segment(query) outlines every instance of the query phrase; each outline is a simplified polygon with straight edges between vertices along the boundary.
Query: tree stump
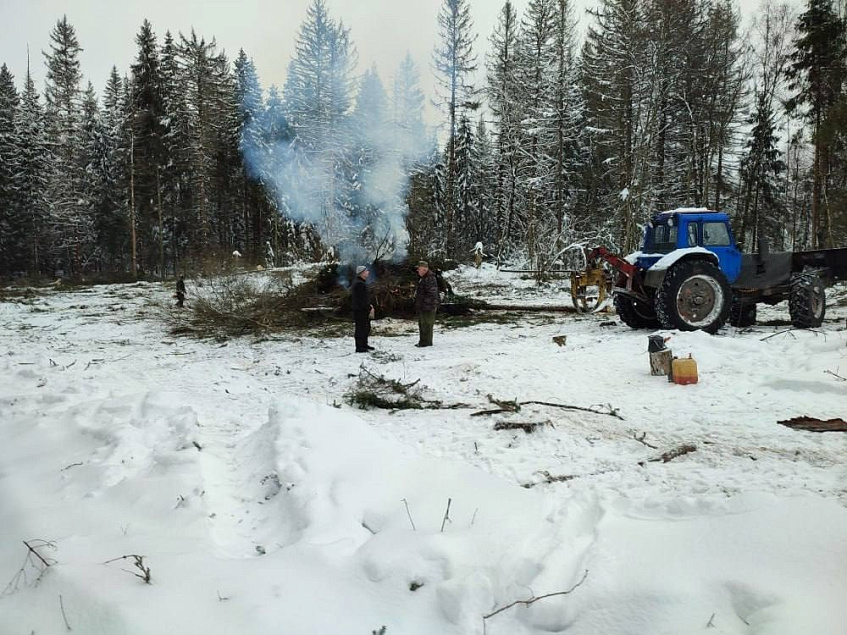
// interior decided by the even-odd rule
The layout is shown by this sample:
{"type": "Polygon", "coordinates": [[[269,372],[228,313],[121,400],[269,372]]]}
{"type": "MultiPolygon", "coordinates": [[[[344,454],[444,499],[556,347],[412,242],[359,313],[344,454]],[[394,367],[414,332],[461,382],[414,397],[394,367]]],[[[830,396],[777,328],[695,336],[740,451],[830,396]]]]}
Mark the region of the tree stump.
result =
{"type": "Polygon", "coordinates": [[[667,376],[670,374],[673,357],[670,348],[658,351],[649,353],[650,359],[651,375],[656,376],[667,376]]]}

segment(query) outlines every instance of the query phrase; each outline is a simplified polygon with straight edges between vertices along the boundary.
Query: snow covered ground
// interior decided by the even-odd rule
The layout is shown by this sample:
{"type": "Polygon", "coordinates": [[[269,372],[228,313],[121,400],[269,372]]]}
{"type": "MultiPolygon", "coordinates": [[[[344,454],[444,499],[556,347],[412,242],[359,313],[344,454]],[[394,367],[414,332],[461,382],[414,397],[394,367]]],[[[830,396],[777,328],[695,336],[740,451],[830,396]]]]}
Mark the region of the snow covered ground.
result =
{"type": "MultiPolygon", "coordinates": [[[[514,314],[514,321],[455,328],[437,323],[434,348],[417,350],[415,324],[388,320],[374,323],[374,355],[354,355],[352,339],[298,333],[261,341],[203,342],[169,336],[157,303],[170,303],[169,291],[154,283],[47,292],[0,308],[0,634],[80,632],[95,635],[229,634],[370,635],[385,626],[385,635],[498,634],[839,634],[847,632],[847,434],[798,432],[775,423],[801,414],[826,419],[847,415],[847,344],[843,288],[819,332],[786,331],[786,325],[724,330],[718,335],[668,332],[673,353],[698,360],[700,384],[680,387],[649,374],[645,332],[622,327],[612,315],[514,314]],[[342,403],[362,364],[375,373],[425,386],[427,397],[473,408],[429,411],[360,411],[342,403]],[[616,411],[623,418],[533,405],[513,414],[471,417],[472,412],[489,408],[488,394],[500,399],[536,400],[616,411]],[[51,541],[38,551],[54,563],[34,585],[37,568],[21,541],[51,541]],[[130,554],[143,555],[152,584],[137,578],[132,560],[107,561],[130,554]],[[534,433],[492,430],[503,421],[543,423],[534,433]],[[666,463],[651,460],[685,443],[697,450],[666,463]],[[570,592],[489,614],[520,600],[575,588],[570,592]],[[565,347],[551,342],[556,335],[567,335],[565,347]],[[569,479],[547,484],[545,474],[569,479]]],[[[561,302],[566,293],[555,286],[543,288],[487,267],[450,274],[457,293],[522,302],[561,302]]],[[[785,320],[785,307],[762,310],[760,320],[785,320]]]]}

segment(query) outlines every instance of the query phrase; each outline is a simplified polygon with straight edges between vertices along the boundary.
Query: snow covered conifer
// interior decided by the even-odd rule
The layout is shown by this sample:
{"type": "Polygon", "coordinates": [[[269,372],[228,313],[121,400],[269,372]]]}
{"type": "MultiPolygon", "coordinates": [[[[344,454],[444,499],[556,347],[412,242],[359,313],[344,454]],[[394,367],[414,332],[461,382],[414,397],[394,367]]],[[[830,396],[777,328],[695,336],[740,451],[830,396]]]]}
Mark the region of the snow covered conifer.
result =
{"type": "Polygon", "coordinates": [[[13,76],[4,63],[0,68],[0,275],[23,269],[25,265],[23,258],[25,254],[21,248],[24,243],[25,234],[20,196],[20,172],[21,166],[20,141],[16,122],[19,100],[13,76]]]}
{"type": "Polygon", "coordinates": [[[251,154],[258,153],[267,156],[268,150],[264,143],[261,123],[264,112],[264,106],[262,92],[254,63],[241,49],[235,63],[236,96],[239,107],[238,139],[241,161],[241,205],[249,253],[256,259],[264,253],[266,238],[265,214],[267,206],[264,202],[261,190],[261,175],[254,168],[251,154]]]}
{"type": "Polygon", "coordinates": [[[811,126],[811,135],[814,145],[813,186],[811,208],[811,233],[812,247],[831,246],[833,234],[832,220],[835,215],[828,202],[830,185],[827,176],[831,171],[832,147],[838,127],[829,125],[831,117],[841,114],[836,106],[844,100],[844,85],[847,80],[847,28],[844,20],[838,16],[833,7],[832,0],[809,0],[807,10],[800,17],[797,24],[798,37],[789,70],[790,86],[793,94],[787,104],[790,111],[800,111],[811,126]]]}
{"type": "Polygon", "coordinates": [[[502,8],[497,25],[490,39],[490,50],[487,60],[487,93],[489,106],[494,116],[494,132],[496,151],[495,165],[496,173],[495,206],[498,251],[502,251],[512,238],[513,217],[515,212],[516,166],[520,134],[518,60],[519,21],[513,3],[507,0],[502,8]]]}
{"type": "Polygon", "coordinates": [[[456,237],[457,230],[456,207],[456,187],[458,172],[456,161],[456,149],[458,126],[462,112],[478,107],[474,101],[476,93],[472,80],[477,67],[473,46],[476,39],[468,0],[444,0],[438,15],[439,41],[433,54],[433,65],[440,88],[438,104],[447,112],[448,134],[445,167],[445,195],[444,199],[445,229],[444,239],[447,255],[458,256],[456,237]]]}
{"type": "Polygon", "coordinates": [[[83,232],[79,198],[82,179],[79,140],[80,121],[82,117],[80,84],[81,78],[79,55],[82,50],[73,27],[65,16],[57,22],[50,35],[50,52],[44,52],[47,68],[45,102],[48,141],[51,149],[50,166],[47,188],[47,195],[51,211],[52,242],[51,253],[56,267],[72,274],[80,273],[80,256],[77,249],[79,239],[83,232]]]}
{"type": "Polygon", "coordinates": [[[164,111],[159,53],[156,36],[150,23],[144,20],[136,37],[137,53],[132,68],[132,97],[130,122],[132,130],[134,182],[140,265],[145,270],[151,270],[161,265],[159,261],[161,234],[158,219],[161,182],[160,170],[164,162],[163,127],[164,111]]]}
{"type": "Polygon", "coordinates": [[[290,64],[284,92],[288,120],[295,133],[295,155],[290,177],[298,182],[300,194],[291,204],[297,217],[308,221],[318,227],[325,242],[334,246],[346,233],[346,218],[350,211],[351,177],[350,153],[352,144],[351,131],[348,125],[355,81],[353,73],[357,57],[349,30],[330,16],[324,0],[314,0],[299,31],[295,54],[290,64]]]}
{"type": "Polygon", "coordinates": [[[18,139],[19,143],[20,177],[18,197],[20,221],[23,227],[25,239],[20,247],[26,246],[26,254],[19,266],[26,271],[37,273],[41,272],[46,246],[48,212],[46,194],[46,187],[48,172],[48,154],[45,136],[45,125],[43,109],[39,101],[40,97],[28,67],[17,115],[18,139]]]}

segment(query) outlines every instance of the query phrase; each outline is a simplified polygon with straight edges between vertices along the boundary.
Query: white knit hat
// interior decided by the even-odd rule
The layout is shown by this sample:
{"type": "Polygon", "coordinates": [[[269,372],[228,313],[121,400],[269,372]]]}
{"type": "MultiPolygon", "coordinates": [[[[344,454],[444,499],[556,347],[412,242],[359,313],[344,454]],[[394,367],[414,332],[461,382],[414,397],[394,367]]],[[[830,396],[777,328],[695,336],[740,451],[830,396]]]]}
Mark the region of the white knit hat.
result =
{"type": "Polygon", "coordinates": [[[364,266],[360,266],[362,265],[356,267],[356,275],[360,275],[363,272],[367,270],[368,269],[364,266]]]}

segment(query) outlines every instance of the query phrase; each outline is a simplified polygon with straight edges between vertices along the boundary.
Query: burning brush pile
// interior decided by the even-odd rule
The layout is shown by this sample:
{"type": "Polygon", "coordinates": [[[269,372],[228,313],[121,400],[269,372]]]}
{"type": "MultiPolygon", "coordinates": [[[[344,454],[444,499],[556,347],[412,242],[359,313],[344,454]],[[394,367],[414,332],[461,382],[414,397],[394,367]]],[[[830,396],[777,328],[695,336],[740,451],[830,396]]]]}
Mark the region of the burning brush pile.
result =
{"type": "MultiPolygon", "coordinates": [[[[354,266],[331,264],[320,267],[316,275],[301,284],[294,284],[288,272],[247,273],[210,279],[197,284],[195,293],[190,293],[184,310],[175,309],[170,312],[173,333],[219,338],[311,327],[328,321],[349,320],[352,315],[350,287],[355,277],[354,266]]],[[[371,267],[370,290],[377,318],[389,317],[410,319],[415,316],[414,299],[418,276],[411,261],[395,263],[378,261],[371,267]]],[[[450,315],[465,315],[475,308],[483,308],[485,303],[457,298],[442,275],[440,267],[433,265],[442,298],[441,312],[450,315]]]]}

